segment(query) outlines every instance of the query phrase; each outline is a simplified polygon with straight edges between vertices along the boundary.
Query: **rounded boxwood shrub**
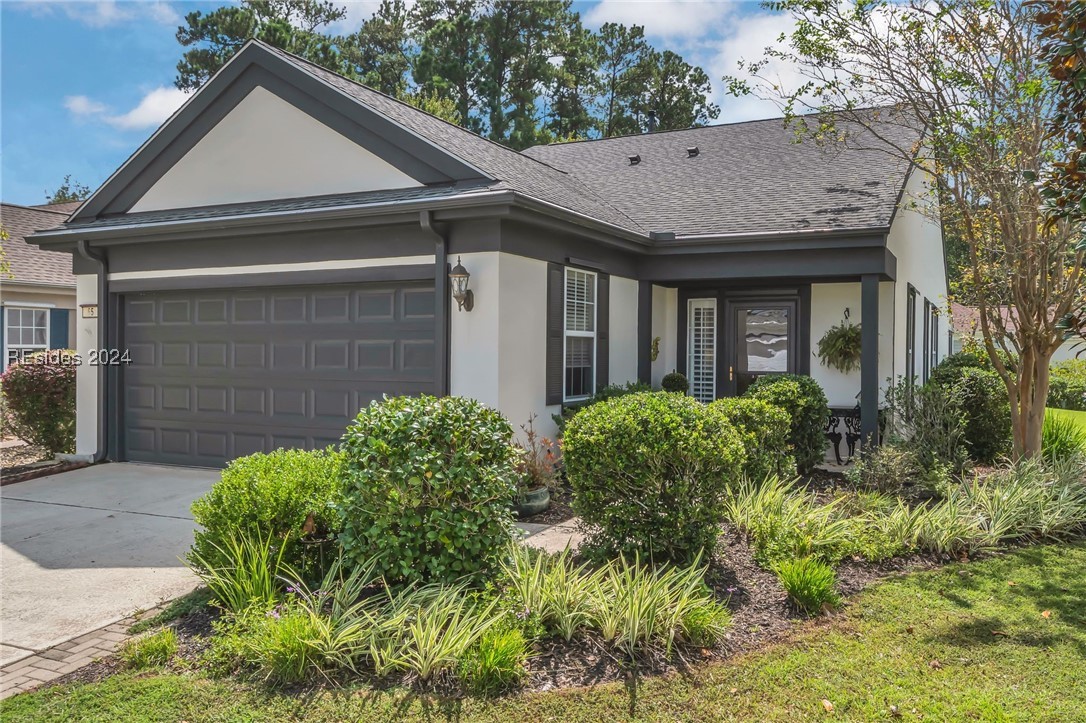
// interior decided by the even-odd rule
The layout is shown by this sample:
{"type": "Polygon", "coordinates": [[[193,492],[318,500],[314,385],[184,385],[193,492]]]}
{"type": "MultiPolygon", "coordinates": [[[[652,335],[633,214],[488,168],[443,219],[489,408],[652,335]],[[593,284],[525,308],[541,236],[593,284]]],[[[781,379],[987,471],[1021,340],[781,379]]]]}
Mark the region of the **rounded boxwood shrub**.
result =
{"type": "Polygon", "coordinates": [[[28,355],[24,360],[12,363],[0,378],[3,412],[2,427],[4,433],[14,435],[31,445],[40,447],[49,453],[74,453],[75,434],[76,366],[74,362],[76,352],[69,350],[51,350],[28,355]]]}
{"type": "Polygon", "coordinates": [[[662,390],[667,392],[683,394],[687,394],[689,390],[689,381],[685,375],[676,371],[667,374],[662,378],[661,385],[662,390]]]}
{"type": "Polygon", "coordinates": [[[236,459],[229,464],[211,490],[192,504],[193,518],[201,528],[196,531],[189,562],[198,569],[204,569],[199,560],[207,561],[213,566],[228,562],[223,551],[240,535],[251,535],[263,539],[281,540],[287,546],[281,559],[307,580],[319,580],[326,562],[330,563],[336,555],[321,542],[330,540],[339,529],[339,518],[334,506],[342,492],[343,455],[330,447],[326,450],[310,451],[281,449],[267,454],[259,453],[236,459]]]}
{"type": "Polygon", "coordinates": [[[823,391],[817,382],[809,376],[784,374],[762,375],[745,391],[744,396],[762,400],[784,410],[791,418],[790,442],[799,472],[806,473],[823,461],[827,447],[825,432],[829,414],[828,402],[823,391]]]}
{"type": "Polygon", "coordinates": [[[474,400],[456,397],[421,396],[388,398],[364,408],[348,428],[341,447],[346,453],[345,495],[340,506],[344,524],[340,538],[345,554],[360,564],[373,558],[380,572],[392,583],[424,581],[449,582],[466,577],[481,578],[495,570],[513,535],[513,505],[517,492],[516,450],[512,444],[513,428],[499,413],[474,400]]]}
{"type": "Polygon", "coordinates": [[[641,393],[609,400],[584,410],[569,422],[564,440],[564,460],[573,491],[573,508],[591,530],[589,547],[602,554],[641,554],[643,560],[683,560],[714,544],[724,517],[725,494],[730,484],[740,476],[745,456],[739,433],[723,413],[686,396],[669,393],[641,393]]]}
{"type": "Polygon", "coordinates": [[[789,416],[784,410],[761,399],[740,397],[716,399],[710,406],[724,414],[741,434],[746,456],[743,472],[749,480],[760,481],[773,474],[785,479],[795,474],[795,464],[789,439],[791,426],[789,416]]]}

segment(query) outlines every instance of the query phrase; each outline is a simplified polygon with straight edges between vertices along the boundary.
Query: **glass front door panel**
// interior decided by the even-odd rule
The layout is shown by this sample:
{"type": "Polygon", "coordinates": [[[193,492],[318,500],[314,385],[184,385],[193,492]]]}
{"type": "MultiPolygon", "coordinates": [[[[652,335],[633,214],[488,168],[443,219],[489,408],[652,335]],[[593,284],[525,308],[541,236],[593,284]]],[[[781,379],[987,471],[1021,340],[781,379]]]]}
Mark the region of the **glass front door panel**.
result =
{"type": "Polygon", "coordinates": [[[760,376],[766,374],[793,372],[795,362],[792,333],[792,306],[769,307],[741,306],[736,309],[735,330],[735,372],[736,394],[741,394],[760,376]]]}

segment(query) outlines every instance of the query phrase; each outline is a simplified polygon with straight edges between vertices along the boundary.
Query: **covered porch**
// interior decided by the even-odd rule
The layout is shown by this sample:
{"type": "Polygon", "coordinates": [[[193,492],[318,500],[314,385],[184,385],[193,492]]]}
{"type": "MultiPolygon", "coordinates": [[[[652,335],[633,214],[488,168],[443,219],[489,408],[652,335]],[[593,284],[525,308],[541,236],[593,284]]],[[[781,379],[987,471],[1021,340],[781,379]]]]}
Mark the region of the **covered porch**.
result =
{"type": "MultiPolygon", "coordinates": [[[[666,252],[646,257],[639,286],[639,341],[638,378],[658,386],[663,375],[675,369],[689,378],[691,395],[703,401],[740,395],[760,376],[774,374],[807,374],[820,383],[837,418],[840,436],[839,454],[845,454],[849,442],[877,439],[882,382],[895,376],[896,260],[878,235],[837,236],[777,243],[774,249],[755,239],[729,242],[726,253],[666,252]],[[844,321],[861,325],[861,368],[846,374],[821,364],[816,354],[817,343],[827,329],[844,321]]],[[[723,242],[715,241],[711,249],[718,252],[723,242]]]]}

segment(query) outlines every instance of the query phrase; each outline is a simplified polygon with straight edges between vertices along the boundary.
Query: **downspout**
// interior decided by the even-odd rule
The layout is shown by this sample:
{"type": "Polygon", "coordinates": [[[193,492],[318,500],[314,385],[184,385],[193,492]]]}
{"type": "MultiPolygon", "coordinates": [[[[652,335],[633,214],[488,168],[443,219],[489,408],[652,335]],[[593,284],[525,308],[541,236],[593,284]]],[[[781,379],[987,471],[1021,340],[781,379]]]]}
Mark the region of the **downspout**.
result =
{"type": "Polygon", "coordinates": [[[450,298],[449,282],[447,225],[440,223],[435,223],[433,219],[433,211],[425,210],[419,212],[420,228],[434,237],[435,243],[435,267],[434,271],[435,297],[435,358],[438,366],[436,384],[436,396],[447,396],[450,392],[450,298]]]}
{"type": "MultiPolygon", "coordinates": [[[[91,249],[88,240],[82,239],[77,242],[76,250],[81,257],[97,265],[98,319],[98,347],[102,349],[108,340],[108,315],[107,311],[108,293],[108,267],[106,253],[91,249]]],[[[107,455],[106,428],[108,417],[106,402],[107,366],[100,363],[97,367],[97,414],[98,412],[96,450],[90,459],[94,463],[103,461],[107,455]]]]}

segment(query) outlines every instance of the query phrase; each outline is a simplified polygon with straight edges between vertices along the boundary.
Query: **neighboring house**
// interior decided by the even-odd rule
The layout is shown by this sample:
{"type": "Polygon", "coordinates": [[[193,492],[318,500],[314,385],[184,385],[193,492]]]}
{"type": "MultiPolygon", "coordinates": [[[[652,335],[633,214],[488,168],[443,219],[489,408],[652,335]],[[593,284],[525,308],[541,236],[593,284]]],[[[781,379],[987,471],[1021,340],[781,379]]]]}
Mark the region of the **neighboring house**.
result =
{"type": "MultiPolygon", "coordinates": [[[[964,305],[957,302],[951,302],[950,307],[952,328],[948,332],[948,342],[950,346],[951,353],[959,352],[969,339],[983,345],[982,336],[980,328],[980,313],[977,308],[964,305]]],[[[1078,358],[1079,352],[1083,352],[1082,356],[1086,356],[1086,340],[1076,338],[1064,342],[1053,355],[1051,363],[1059,362],[1078,358]]],[[[1009,318],[1007,308],[1003,307],[1001,311],[1003,318],[1009,318]]],[[[1007,328],[1014,329],[1013,320],[1007,328]]]]}
{"type": "Polygon", "coordinates": [[[424,393],[465,395],[494,406],[518,426],[535,413],[543,424],[564,404],[576,404],[607,383],[653,382],[675,368],[689,374],[694,395],[703,400],[739,393],[760,373],[793,372],[814,375],[836,406],[862,405],[867,432],[873,431],[883,380],[927,367],[946,353],[922,308],[945,303],[946,287],[940,226],[898,201],[922,189],[923,177],[880,151],[827,153],[813,144],[798,144],[779,119],[513,151],[281,51],[251,41],[168,121],[59,229],[38,233],[35,243],[74,254],[80,303],[100,303],[99,320],[80,320],[80,351],[101,347],[127,350],[131,364],[78,369],[77,450],[116,459],[206,465],[274,447],[334,444],[357,409],[384,394],[424,393]],[[847,308],[852,322],[864,322],[863,371],[846,375],[821,366],[811,351],[825,330],[842,319],[847,308]],[[472,298],[462,309],[453,301],[449,271],[458,262],[468,273],[472,298]]]}
{"type": "Polygon", "coordinates": [[[4,203],[0,205],[0,224],[10,237],[2,243],[10,275],[0,275],[0,344],[3,354],[0,368],[6,368],[10,360],[35,351],[68,347],[75,331],[76,283],[70,254],[45,250],[24,240],[36,231],[58,227],[81,203],[58,204],[50,206],[26,206],[4,203]]]}

